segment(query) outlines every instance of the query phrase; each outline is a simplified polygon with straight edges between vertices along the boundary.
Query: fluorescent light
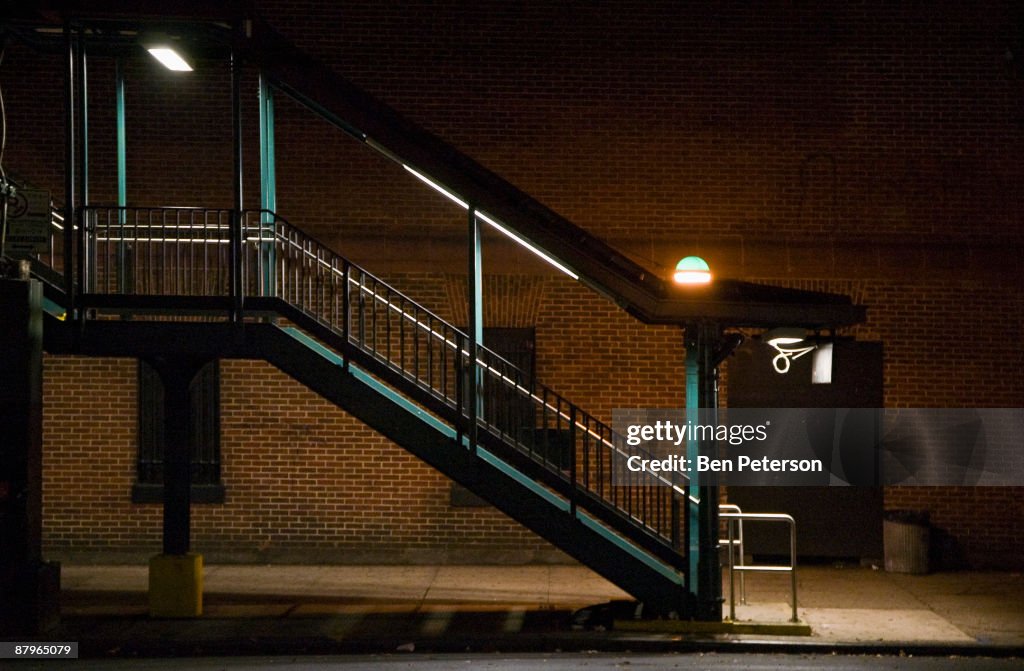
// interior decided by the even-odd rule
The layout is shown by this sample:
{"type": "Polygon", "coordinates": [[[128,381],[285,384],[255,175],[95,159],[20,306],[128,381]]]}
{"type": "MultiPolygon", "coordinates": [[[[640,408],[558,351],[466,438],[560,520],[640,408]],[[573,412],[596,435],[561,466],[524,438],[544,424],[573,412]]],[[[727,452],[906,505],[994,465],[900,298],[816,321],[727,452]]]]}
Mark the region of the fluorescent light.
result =
{"type": "Polygon", "coordinates": [[[777,347],[781,345],[792,345],[802,342],[806,337],[806,332],[804,329],[791,327],[779,327],[770,330],[764,334],[763,340],[773,347],[777,347]]]}
{"type": "Polygon", "coordinates": [[[426,176],[422,174],[405,164],[403,164],[403,168],[409,172],[436,191],[453,201],[464,209],[469,209],[468,203],[462,200],[426,176]]]}
{"type": "Polygon", "coordinates": [[[176,51],[172,48],[164,46],[147,47],[148,52],[152,55],[169,70],[182,72],[193,71],[192,66],[176,51]]]}
{"type": "Polygon", "coordinates": [[[479,210],[476,214],[479,218],[551,265],[575,280],[579,280],[579,275],[557,260],[538,248],[528,241],[502,225],[479,210]]]}
{"type": "MultiPolygon", "coordinates": [[[[479,210],[475,212],[476,216],[548,263],[575,280],[579,280],[579,275],[557,260],[484,213],[479,210]]],[[[403,168],[436,191],[464,209],[469,210],[468,203],[446,189],[418,171],[403,163],[403,168]]]]}

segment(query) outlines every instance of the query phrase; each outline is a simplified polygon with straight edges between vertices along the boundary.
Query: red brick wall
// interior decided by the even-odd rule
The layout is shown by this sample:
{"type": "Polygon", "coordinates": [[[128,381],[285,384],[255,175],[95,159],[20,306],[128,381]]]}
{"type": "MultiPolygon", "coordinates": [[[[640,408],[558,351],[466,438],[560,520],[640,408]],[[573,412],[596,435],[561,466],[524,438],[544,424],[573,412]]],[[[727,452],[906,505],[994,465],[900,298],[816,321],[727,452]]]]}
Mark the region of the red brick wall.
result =
{"type": "MultiPolygon", "coordinates": [[[[869,308],[869,321],[850,332],[885,344],[885,400],[892,407],[1024,405],[1022,276],[1019,267],[1024,231],[1022,16],[1015,3],[892,5],[865,2],[713,7],[697,11],[666,2],[501,5],[452,0],[398,11],[386,3],[315,3],[260,1],[261,12],[291,39],[542,201],[657,270],[694,251],[705,256],[719,275],[847,293],[869,308]]],[[[452,547],[546,547],[489,511],[447,509],[447,485],[440,478],[263,364],[225,363],[224,448],[228,504],[196,510],[196,544],[215,547],[228,528],[232,546],[270,555],[289,548],[358,553],[402,547],[437,553],[452,547]],[[372,445],[411,473],[409,490],[360,513],[361,490],[330,491],[301,474],[301,463],[322,463],[324,482],[362,467],[353,443],[372,445]]],[[[389,162],[278,95],[278,210],[456,323],[464,323],[465,215],[389,162]]],[[[525,253],[499,244],[492,234],[485,247],[487,324],[536,327],[540,379],[606,420],[615,406],[682,403],[681,335],[673,329],[645,327],[578,285],[551,275],[525,253]]],[[[63,549],[117,548],[159,542],[157,508],[127,503],[132,455],[131,363],[47,359],[47,543],[63,549]],[[68,470],[87,443],[96,473],[68,470]],[[77,406],[61,405],[73,387],[83,391],[77,406]]],[[[229,205],[231,153],[226,65],[205,61],[191,78],[171,76],[141,57],[129,65],[129,203],[229,205]]],[[[0,74],[9,116],[5,165],[62,191],[60,60],[10,45],[0,74]]],[[[1024,511],[1014,489],[891,488],[885,496],[888,507],[923,507],[973,564],[1022,562],[1024,548],[1012,526],[1024,511]]],[[[94,197],[113,199],[112,66],[99,56],[91,62],[94,197]]],[[[246,203],[256,205],[255,73],[246,72],[246,203]]]]}
{"type": "Polygon", "coordinates": [[[43,469],[44,549],[49,552],[65,551],[73,557],[98,553],[120,552],[133,547],[155,551],[160,548],[162,511],[156,506],[136,506],[131,503],[130,493],[135,471],[136,446],[136,363],[129,359],[98,359],[46,356],[44,360],[44,402],[43,469]]]}

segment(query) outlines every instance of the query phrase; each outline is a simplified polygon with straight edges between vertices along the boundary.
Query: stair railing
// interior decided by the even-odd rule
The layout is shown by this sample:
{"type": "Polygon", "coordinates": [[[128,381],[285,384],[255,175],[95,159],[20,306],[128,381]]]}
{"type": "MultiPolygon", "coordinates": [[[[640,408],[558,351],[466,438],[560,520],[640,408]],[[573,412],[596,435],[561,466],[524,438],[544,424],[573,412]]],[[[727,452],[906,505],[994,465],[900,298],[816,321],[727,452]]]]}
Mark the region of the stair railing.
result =
{"type": "MultiPolygon", "coordinates": [[[[474,352],[480,383],[474,386],[470,371],[469,338],[465,333],[272,212],[251,209],[242,214],[241,286],[246,298],[275,298],[283,301],[437,403],[461,417],[459,431],[468,425],[468,393],[479,394],[478,430],[489,440],[509,447],[525,466],[543,471],[549,483],[560,483],[573,511],[579,505],[604,505],[679,555],[684,554],[688,478],[684,474],[629,470],[628,457],[653,458],[645,449],[628,445],[623,436],[482,345],[474,352]]],[[[232,210],[202,208],[133,208],[90,206],[83,209],[89,258],[86,293],[146,296],[228,297],[231,291],[230,254],[232,210]]]]}

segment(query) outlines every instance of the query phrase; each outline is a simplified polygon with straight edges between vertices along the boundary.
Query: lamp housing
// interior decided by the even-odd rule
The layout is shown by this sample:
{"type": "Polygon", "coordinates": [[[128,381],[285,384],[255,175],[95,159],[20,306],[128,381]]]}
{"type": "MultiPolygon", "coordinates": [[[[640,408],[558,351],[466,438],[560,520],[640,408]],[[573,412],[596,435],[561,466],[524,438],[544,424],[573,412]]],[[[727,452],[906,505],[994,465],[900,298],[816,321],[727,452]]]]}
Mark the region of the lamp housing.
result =
{"type": "Polygon", "coordinates": [[[704,285],[709,284],[712,280],[712,275],[708,263],[700,257],[696,256],[686,256],[677,263],[673,276],[673,280],[676,284],[685,285],[704,285]]]}

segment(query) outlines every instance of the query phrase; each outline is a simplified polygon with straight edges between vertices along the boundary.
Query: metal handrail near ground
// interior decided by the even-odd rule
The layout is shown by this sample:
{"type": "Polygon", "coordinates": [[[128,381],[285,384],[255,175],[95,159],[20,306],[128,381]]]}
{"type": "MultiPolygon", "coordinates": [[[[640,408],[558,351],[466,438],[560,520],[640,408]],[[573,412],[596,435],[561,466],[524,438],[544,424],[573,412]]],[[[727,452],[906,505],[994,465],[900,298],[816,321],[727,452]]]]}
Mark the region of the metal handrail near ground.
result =
{"type": "Polygon", "coordinates": [[[735,591],[734,578],[735,572],[753,571],[758,572],[789,572],[791,576],[791,622],[798,622],[797,607],[796,546],[796,526],[794,518],[790,515],[779,513],[742,513],[726,512],[720,514],[720,519],[726,520],[727,528],[727,542],[730,547],[729,558],[730,598],[730,620],[736,621],[735,604],[735,591]],[[735,537],[735,524],[744,521],[781,522],[788,523],[790,528],[790,562],[788,566],[782,565],[735,565],[731,551],[735,537]]]}
{"type": "MultiPolygon", "coordinates": [[[[730,554],[730,559],[731,565],[736,565],[733,553],[738,549],[739,565],[744,565],[745,559],[743,524],[741,519],[737,523],[737,537],[730,540],[728,537],[719,539],[719,547],[727,547],[730,554]]],[[[743,513],[742,509],[737,504],[719,504],[719,511],[720,515],[724,513],[743,513]]],[[[745,573],[741,571],[739,576],[740,580],[740,603],[746,605],[745,573]]]]}

